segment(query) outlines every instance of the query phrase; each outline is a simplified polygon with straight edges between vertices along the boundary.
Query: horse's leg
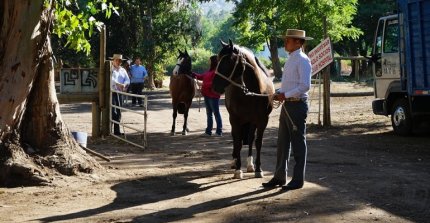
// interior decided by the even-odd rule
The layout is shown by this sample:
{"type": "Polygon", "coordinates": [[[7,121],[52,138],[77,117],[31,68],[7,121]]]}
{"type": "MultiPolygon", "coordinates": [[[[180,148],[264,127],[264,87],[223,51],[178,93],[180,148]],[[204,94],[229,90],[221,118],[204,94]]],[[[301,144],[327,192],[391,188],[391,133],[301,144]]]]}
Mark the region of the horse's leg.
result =
{"type": "Polygon", "coordinates": [[[177,114],[177,107],[175,104],[173,107],[173,122],[171,132],[172,137],[174,134],[175,136],[175,129],[177,114]]]}
{"type": "Polygon", "coordinates": [[[247,161],[247,172],[254,172],[255,170],[254,164],[253,162],[252,149],[255,137],[255,134],[256,126],[251,124],[249,126],[248,136],[244,136],[244,137],[248,137],[248,141],[249,149],[247,161]]]}
{"type": "Polygon", "coordinates": [[[243,174],[241,170],[241,159],[240,154],[242,146],[242,138],[243,134],[242,133],[242,129],[240,125],[232,125],[233,146],[233,156],[235,163],[235,169],[234,178],[237,179],[241,179],[243,178],[243,174]]]}
{"type": "Polygon", "coordinates": [[[183,126],[182,135],[187,135],[187,123],[188,117],[189,107],[185,109],[184,116],[184,124],[183,126]]]}
{"type": "Polygon", "coordinates": [[[267,125],[267,120],[264,125],[257,128],[256,145],[257,154],[256,159],[256,167],[255,176],[256,178],[260,178],[264,177],[263,171],[261,168],[261,152],[262,146],[263,134],[267,125]]]}

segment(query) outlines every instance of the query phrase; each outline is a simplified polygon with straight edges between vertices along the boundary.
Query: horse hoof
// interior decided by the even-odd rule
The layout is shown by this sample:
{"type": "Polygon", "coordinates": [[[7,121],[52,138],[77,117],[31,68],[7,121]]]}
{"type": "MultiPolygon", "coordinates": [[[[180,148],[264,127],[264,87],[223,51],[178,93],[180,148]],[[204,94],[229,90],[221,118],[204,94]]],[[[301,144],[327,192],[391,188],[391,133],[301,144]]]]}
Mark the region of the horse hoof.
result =
{"type": "Polygon", "coordinates": [[[188,132],[184,131],[183,130],[182,135],[187,135],[187,133],[188,132]]]}
{"type": "Polygon", "coordinates": [[[263,178],[264,176],[263,172],[255,172],[255,178],[263,178]]]}
{"type": "Polygon", "coordinates": [[[170,134],[171,136],[175,136],[175,132],[171,132],[170,134]]]}
{"type": "Polygon", "coordinates": [[[234,174],[234,179],[243,179],[243,172],[240,170],[236,170],[234,174]]]}
{"type": "Polygon", "coordinates": [[[236,169],[236,159],[233,159],[231,165],[231,169],[236,169]]]}

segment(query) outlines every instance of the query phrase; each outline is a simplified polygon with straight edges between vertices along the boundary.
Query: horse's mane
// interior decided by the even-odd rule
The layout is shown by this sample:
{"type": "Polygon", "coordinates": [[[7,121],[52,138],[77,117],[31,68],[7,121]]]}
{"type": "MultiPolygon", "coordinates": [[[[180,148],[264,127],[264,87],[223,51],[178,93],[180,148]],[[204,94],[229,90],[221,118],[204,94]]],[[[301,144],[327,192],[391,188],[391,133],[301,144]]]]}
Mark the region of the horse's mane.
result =
{"type": "Polygon", "coordinates": [[[255,73],[256,77],[259,82],[261,94],[262,93],[274,94],[274,89],[272,79],[273,79],[269,73],[267,69],[254,55],[251,50],[248,49],[244,47],[238,46],[234,46],[243,54],[248,61],[255,69],[255,73]]]}

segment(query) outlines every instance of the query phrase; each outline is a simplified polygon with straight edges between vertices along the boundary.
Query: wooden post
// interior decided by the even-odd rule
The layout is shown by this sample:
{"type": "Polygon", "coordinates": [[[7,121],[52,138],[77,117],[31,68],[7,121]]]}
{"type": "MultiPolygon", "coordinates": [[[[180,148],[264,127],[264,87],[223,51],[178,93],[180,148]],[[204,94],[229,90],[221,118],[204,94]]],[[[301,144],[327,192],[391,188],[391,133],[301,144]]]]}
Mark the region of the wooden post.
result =
{"type": "MultiPolygon", "coordinates": [[[[323,71],[323,121],[323,126],[331,126],[330,102],[330,66],[327,66],[323,71]]],[[[326,39],[328,37],[327,30],[327,20],[325,16],[323,18],[323,23],[324,35],[326,39]]]]}
{"type": "Polygon", "coordinates": [[[106,28],[104,25],[100,33],[100,46],[99,69],[99,74],[98,78],[99,86],[99,103],[101,114],[101,125],[98,125],[102,128],[100,132],[102,136],[106,136],[109,135],[109,124],[108,126],[109,120],[109,107],[106,102],[108,101],[108,98],[106,98],[106,94],[105,92],[110,89],[106,87],[106,68],[105,64],[106,56],[106,28]]]}
{"type": "Polygon", "coordinates": [[[98,102],[93,102],[92,105],[92,137],[94,138],[98,138],[100,135],[100,129],[101,125],[100,124],[100,106],[98,102]]]}
{"type": "Polygon", "coordinates": [[[111,65],[110,61],[105,61],[104,68],[104,78],[105,76],[104,83],[104,87],[105,91],[103,92],[104,102],[103,106],[102,115],[102,135],[107,137],[110,133],[110,87],[111,69],[111,65]]]}
{"type": "Polygon", "coordinates": [[[359,73],[360,65],[360,60],[356,59],[354,63],[355,67],[355,77],[357,82],[361,81],[360,80],[360,71],[359,73]]]}

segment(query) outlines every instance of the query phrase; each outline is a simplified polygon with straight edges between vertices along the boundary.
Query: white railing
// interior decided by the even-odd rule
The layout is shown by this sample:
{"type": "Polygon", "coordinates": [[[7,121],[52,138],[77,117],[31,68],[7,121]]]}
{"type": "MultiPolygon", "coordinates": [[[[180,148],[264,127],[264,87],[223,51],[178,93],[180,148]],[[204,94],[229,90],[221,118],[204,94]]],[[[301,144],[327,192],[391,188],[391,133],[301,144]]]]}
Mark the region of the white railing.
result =
{"type": "Polygon", "coordinates": [[[118,91],[111,89],[110,92],[110,120],[111,124],[109,125],[110,127],[110,135],[118,139],[140,148],[142,149],[146,149],[147,147],[147,113],[148,99],[147,95],[139,95],[118,91]],[[122,111],[125,111],[133,113],[140,115],[144,117],[144,126],[143,130],[134,126],[127,124],[123,123],[122,121],[118,122],[112,119],[112,108],[119,109],[122,111]],[[115,105],[112,102],[112,97],[113,93],[115,93],[121,95],[134,97],[143,99],[143,112],[141,111],[137,111],[123,107],[115,105]],[[127,138],[127,133],[124,129],[131,129],[141,134],[142,141],[139,143],[133,142],[128,139],[127,138]],[[122,127],[124,134],[124,138],[120,136],[118,136],[112,133],[112,124],[117,124],[121,127],[122,127]]]}

